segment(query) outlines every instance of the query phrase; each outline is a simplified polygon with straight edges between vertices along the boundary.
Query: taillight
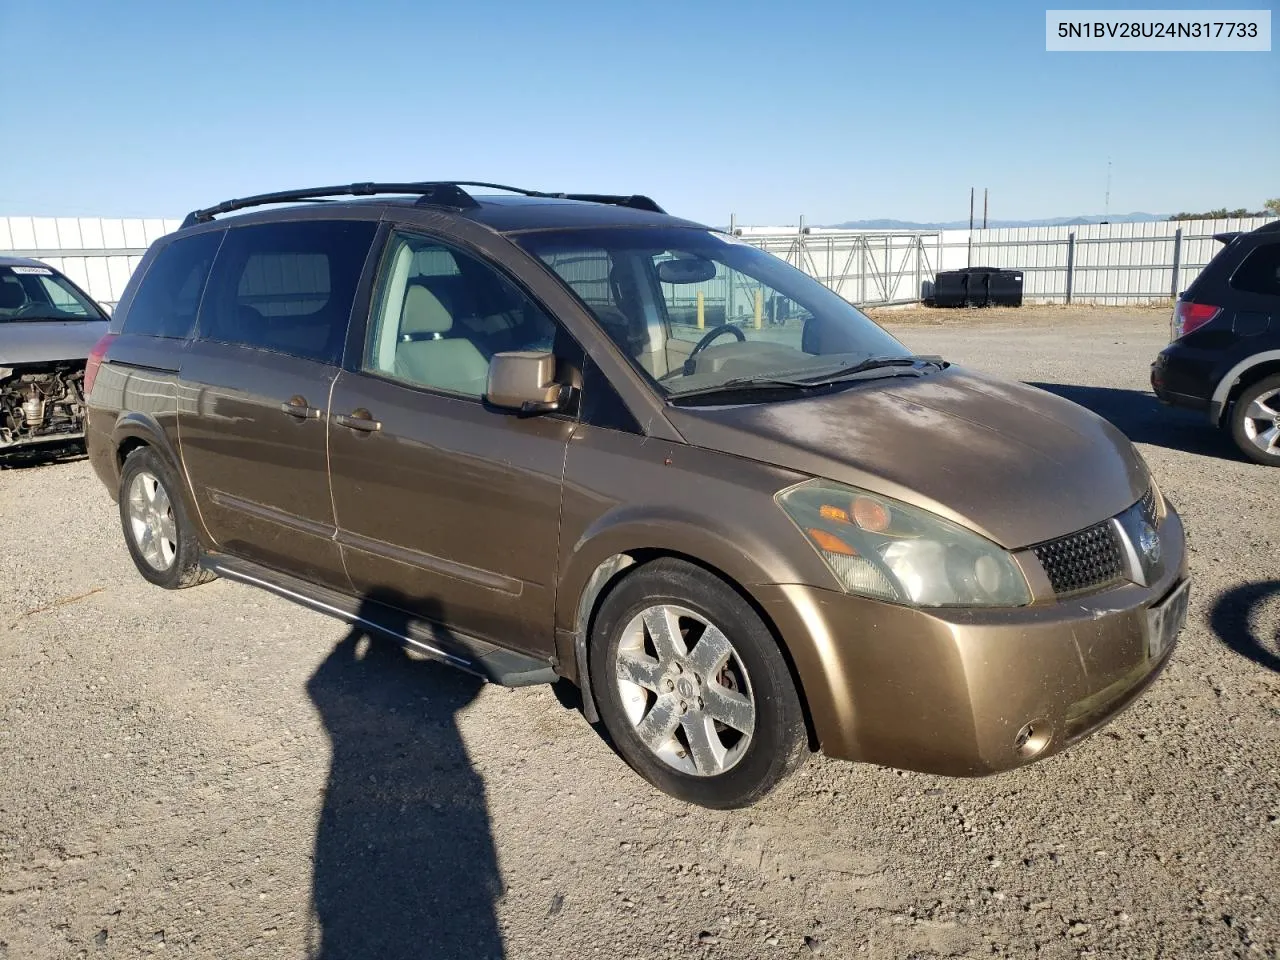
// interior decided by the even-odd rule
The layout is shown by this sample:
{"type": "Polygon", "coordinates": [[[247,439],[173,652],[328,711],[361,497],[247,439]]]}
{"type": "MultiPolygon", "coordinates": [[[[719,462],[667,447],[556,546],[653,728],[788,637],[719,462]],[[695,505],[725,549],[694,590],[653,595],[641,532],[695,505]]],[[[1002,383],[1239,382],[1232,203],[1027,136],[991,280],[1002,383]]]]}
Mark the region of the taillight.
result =
{"type": "Polygon", "coordinates": [[[84,398],[88,399],[98,372],[109,346],[116,339],[117,334],[108,333],[102,336],[89,353],[87,360],[83,384],[84,398]]]}
{"type": "Polygon", "coordinates": [[[1172,321],[1172,339],[1176,340],[1191,333],[1208,323],[1221,313],[1222,307],[1179,300],[1175,305],[1172,321]]]}

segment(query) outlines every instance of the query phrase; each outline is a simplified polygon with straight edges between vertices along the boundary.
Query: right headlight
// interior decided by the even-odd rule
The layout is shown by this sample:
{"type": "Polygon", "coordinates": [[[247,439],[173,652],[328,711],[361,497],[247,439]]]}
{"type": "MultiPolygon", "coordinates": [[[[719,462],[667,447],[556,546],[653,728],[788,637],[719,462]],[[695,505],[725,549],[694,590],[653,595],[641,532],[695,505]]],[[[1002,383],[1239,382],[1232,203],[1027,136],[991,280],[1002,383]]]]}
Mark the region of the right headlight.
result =
{"type": "Polygon", "coordinates": [[[1032,600],[1024,575],[1006,550],[965,528],[929,512],[886,497],[832,481],[811,480],[779,493],[778,503],[808,539],[847,592],[914,606],[983,606],[1010,607],[1026,605],[1032,600]]]}

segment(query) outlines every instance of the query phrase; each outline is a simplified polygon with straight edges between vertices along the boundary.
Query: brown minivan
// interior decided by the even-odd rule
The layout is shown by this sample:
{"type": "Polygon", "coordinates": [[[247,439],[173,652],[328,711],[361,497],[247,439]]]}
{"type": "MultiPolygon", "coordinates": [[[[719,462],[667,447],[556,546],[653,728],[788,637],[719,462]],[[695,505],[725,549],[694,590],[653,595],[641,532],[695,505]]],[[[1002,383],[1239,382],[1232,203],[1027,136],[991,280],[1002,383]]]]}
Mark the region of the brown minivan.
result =
{"type": "Polygon", "coordinates": [[[666,214],[645,196],[550,195],[478,183],[363,184],[263,195],[196,212],[146,253],[87,369],[90,457],[119,507],[126,543],[143,577],[171,589],[222,575],[379,630],[437,659],[505,685],[571,681],[626,761],[660,789],[697,804],[727,808],[755,801],[816,747],[831,756],[947,775],[982,775],[1023,765],[1078,741],[1129,704],[1166,665],[1187,611],[1183,526],[1130,442],[1104,419],[1048,393],[915,354],[816,280],[737,238],[666,214]],[[287,204],[224,220],[216,215],[267,204],[287,204]]]}

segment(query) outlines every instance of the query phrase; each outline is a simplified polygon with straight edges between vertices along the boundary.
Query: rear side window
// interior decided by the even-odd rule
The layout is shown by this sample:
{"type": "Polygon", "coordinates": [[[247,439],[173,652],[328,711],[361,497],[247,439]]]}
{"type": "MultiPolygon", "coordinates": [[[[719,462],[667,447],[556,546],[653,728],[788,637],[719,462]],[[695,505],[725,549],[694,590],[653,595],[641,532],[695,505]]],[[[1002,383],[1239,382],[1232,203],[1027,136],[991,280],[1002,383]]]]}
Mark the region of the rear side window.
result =
{"type": "Polygon", "coordinates": [[[123,333],[133,335],[170,338],[186,338],[193,328],[210,269],[223,235],[219,232],[211,232],[176,240],[161,250],[145,274],[124,321],[123,333]]]}
{"type": "Polygon", "coordinates": [[[217,258],[200,315],[200,336],[205,339],[231,343],[333,364],[340,359],[357,286],[377,225],[372,222],[330,221],[305,221],[248,226],[230,230],[217,258]]]}
{"type": "Polygon", "coordinates": [[[1231,277],[1230,285],[1235,289],[1245,292],[1270,296],[1280,296],[1280,243],[1273,243],[1259,247],[1249,254],[1231,277]]]}

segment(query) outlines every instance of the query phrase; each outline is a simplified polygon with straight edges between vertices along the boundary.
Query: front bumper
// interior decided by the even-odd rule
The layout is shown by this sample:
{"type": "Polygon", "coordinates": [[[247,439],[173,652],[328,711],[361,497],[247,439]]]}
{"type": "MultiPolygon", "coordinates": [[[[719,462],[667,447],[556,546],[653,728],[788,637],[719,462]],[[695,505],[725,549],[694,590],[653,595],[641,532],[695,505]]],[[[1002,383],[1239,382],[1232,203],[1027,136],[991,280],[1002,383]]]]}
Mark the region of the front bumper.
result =
{"type": "Polygon", "coordinates": [[[1184,531],[1178,514],[1170,507],[1160,529],[1167,559],[1159,579],[1147,587],[1129,583],[1084,596],[1015,609],[914,609],[801,585],[775,585],[758,589],[756,596],[782,635],[795,664],[821,749],[833,757],[951,776],[980,776],[1006,770],[1052,755],[1100,727],[1133,701],[1167,664],[1174,644],[1154,661],[1147,654],[1147,612],[1186,578],[1184,531]],[[1044,745],[1030,752],[1016,740],[1027,723],[1044,745]]]}

